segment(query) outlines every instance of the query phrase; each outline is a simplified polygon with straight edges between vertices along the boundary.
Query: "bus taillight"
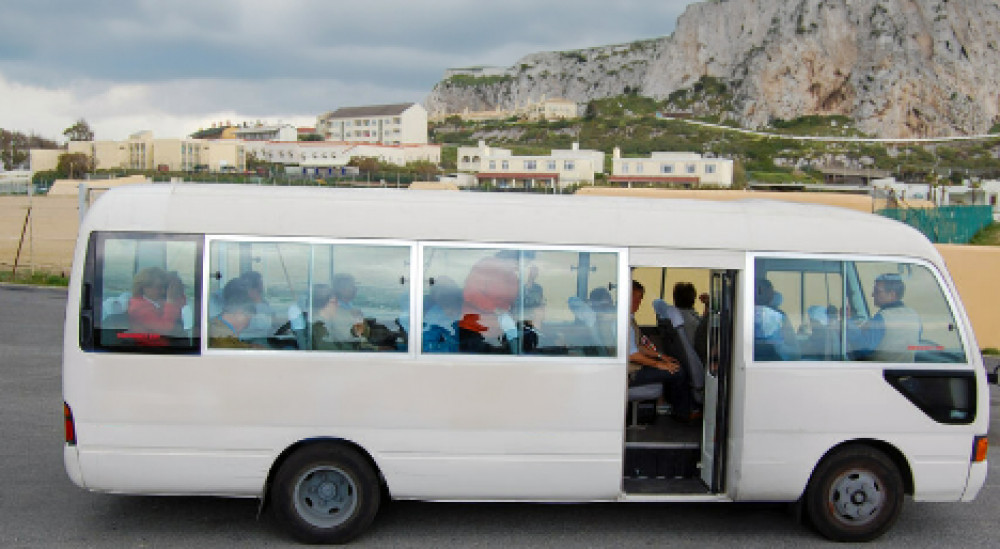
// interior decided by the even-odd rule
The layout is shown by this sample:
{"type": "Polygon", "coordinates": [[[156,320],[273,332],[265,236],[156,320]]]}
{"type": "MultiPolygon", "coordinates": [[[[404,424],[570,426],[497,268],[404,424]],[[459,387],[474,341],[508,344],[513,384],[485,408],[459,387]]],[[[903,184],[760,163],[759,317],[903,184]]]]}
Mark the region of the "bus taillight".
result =
{"type": "Polygon", "coordinates": [[[972,456],[972,462],[978,463],[983,462],[987,459],[988,443],[988,436],[977,436],[974,440],[974,444],[972,456]]]}
{"type": "Polygon", "coordinates": [[[75,425],[71,409],[68,404],[64,402],[64,419],[65,443],[71,445],[76,445],[76,438],[75,425]]]}

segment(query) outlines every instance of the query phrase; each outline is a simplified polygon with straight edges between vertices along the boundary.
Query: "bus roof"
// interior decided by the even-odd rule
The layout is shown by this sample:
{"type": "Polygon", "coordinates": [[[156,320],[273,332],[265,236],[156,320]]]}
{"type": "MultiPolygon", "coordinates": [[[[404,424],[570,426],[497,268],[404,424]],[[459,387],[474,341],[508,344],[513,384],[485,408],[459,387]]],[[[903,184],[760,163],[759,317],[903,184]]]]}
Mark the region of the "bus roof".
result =
{"type": "Polygon", "coordinates": [[[939,253],[923,235],[908,225],[879,216],[836,207],[751,199],[727,202],[691,199],[650,199],[623,197],[397,190],[393,189],[341,189],[185,183],[140,185],[115,188],[103,194],[91,208],[81,229],[81,236],[95,230],[172,232],[260,236],[289,236],[509,243],[785,252],[896,255],[924,258],[941,265],[939,253]]]}

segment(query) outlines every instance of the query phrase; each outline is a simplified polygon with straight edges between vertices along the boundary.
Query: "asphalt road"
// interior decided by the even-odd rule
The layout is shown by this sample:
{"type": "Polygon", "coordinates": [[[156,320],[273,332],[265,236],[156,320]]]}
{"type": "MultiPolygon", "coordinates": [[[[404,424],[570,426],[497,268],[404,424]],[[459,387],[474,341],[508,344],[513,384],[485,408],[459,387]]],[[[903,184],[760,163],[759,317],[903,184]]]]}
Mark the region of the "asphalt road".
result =
{"type": "MultiPolygon", "coordinates": [[[[0,548],[121,547],[262,547],[295,546],[266,514],[258,518],[257,501],[213,498],[119,496],[90,493],[73,486],[63,470],[60,366],[65,291],[0,286],[0,548]]],[[[747,547],[795,547],[832,545],[794,522],[786,505],[762,504],[597,504],[565,505],[503,504],[449,504],[393,502],[381,511],[370,531],[353,543],[353,547],[642,547],[646,546],[747,547]]],[[[993,428],[990,434],[990,478],[975,503],[919,504],[907,501],[897,526],[877,542],[877,546],[919,548],[1000,546],[1000,430],[993,428]]],[[[991,423],[997,426],[1000,388],[991,387],[991,423]]]]}

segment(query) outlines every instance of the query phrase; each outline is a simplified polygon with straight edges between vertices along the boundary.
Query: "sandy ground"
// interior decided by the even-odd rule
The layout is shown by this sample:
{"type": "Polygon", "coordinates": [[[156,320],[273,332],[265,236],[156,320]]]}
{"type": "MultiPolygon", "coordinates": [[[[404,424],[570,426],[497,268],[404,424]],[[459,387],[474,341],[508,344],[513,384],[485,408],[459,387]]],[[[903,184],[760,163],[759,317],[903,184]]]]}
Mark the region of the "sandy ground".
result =
{"type": "Polygon", "coordinates": [[[68,271],[71,264],[78,229],[78,197],[50,197],[0,196],[0,268],[9,270],[13,267],[20,243],[21,249],[18,268],[32,268],[52,272],[68,271]],[[31,210],[29,222],[25,228],[29,205],[31,210]],[[22,243],[22,229],[24,236],[22,243]]]}
{"type": "MultiPolygon", "coordinates": [[[[0,196],[0,269],[10,270],[13,266],[29,205],[31,209],[31,218],[25,234],[18,269],[34,269],[50,272],[69,272],[78,229],[78,200],[76,196],[46,196],[29,198],[25,196],[0,196]]],[[[944,257],[976,332],[979,346],[1000,348],[1000,302],[996,296],[994,278],[1000,271],[1000,247],[938,245],[939,249],[944,257]]],[[[871,212],[871,202],[868,197],[819,193],[770,193],[735,191],[669,191],[638,188],[627,193],[641,196],[691,198],[708,198],[722,200],[753,198],[776,198],[800,202],[817,202],[871,212]]],[[[605,193],[593,188],[593,194],[622,194],[619,192],[605,193]]]]}

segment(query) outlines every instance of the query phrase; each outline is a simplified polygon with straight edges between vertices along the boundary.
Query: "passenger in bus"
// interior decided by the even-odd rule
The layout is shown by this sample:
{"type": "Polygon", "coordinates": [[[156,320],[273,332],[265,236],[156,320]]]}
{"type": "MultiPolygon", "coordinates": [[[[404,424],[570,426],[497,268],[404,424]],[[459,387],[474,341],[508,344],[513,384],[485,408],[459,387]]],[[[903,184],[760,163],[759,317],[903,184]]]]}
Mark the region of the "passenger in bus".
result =
{"type": "Polygon", "coordinates": [[[242,273],[240,277],[246,284],[250,299],[254,303],[255,311],[249,326],[241,334],[242,339],[261,339],[270,336],[274,333],[274,314],[272,309],[264,298],[264,290],[263,277],[259,272],[251,270],[242,273]]]}
{"type": "Polygon", "coordinates": [[[514,304],[520,291],[518,272],[518,251],[501,251],[493,256],[483,258],[474,265],[467,276],[463,290],[463,302],[462,318],[459,322],[459,343],[461,352],[484,353],[511,353],[515,347],[514,340],[517,336],[516,325],[512,316],[514,304]]]}
{"type": "Polygon", "coordinates": [[[872,296],[874,305],[879,308],[874,316],[866,321],[858,319],[854,310],[850,308],[847,326],[847,337],[850,358],[854,360],[870,360],[882,362],[913,362],[922,337],[922,323],[920,317],[915,311],[904,304],[905,285],[900,275],[896,273],[886,273],[878,276],[874,284],[872,296]]]}
{"type": "MultiPolygon", "coordinates": [[[[708,314],[700,315],[695,309],[695,302],[699,298],[695,286],[689,282],[679,282],[674,285],[673,292],[673,304],[679,311],[683,318],[683,329],[689,342],[693,344],[696,340],[696,334],[699,325],[708,314]]],[[[703,302],[707,308],[707,294],[703,294],[706,299],[703,302]]]]}
{"type": "Polygon", "coordinates": [[[138,333],[152,333],[164,335],[179,335],[182,330],[181,311],[186,303],[183,284],[176,273],[169,274],[159,267],[148,267],[139,271],[133,281],[133,293],[128,305],[128,314],[130,331],[138,333]]]}
{"type": "Polygon", "coordinates": [[[598,343],[602,350],[602,355],[613,355],[617,342],[617,309],[612,295],[607,287],[597,287],[592,289],[588,297],[587,301],[595,315],[595,328],[598,335],[598,343]]]}
{"type": "Polygon", "coordinates": [[[365,332],[366,326],[363,318],[358,311],[349,309],[342,306],[337,296],[336,288],[325,285],[315,285],[313,291],[313,301],[312,348],[316,350],[367,350],[373,348],[368,343],[365,332]]]}
{"type": "Polygon", "coordinates": [[[250,296],[249,288],[245,280],[238,277],[229,281],[222,290],[222,313],[210,319],[208,327],[209,347],[218,348],[261,348],[261,346],[241,339],[243,331],[248,327],[255,312],[255,305],[250,296]]]}
{"type": "Polygon", "coordinates": [[[839,314],[836,307],[832,305],[827,306],[815,305],[808,307],[807,313],[809,320],[809,332],[802,344],[802,358],[806,360],[840,360],[840,335],[839,314]]]}
{"type": "Polygon", "coordinates": [[[346,311],[357,311],[357,314],[363,316],[360,311],[355,307],[354,302],[357,295],[357,288],[354,276],[348,273],[337,273],[332,280],[332,289],[340,308],[346,311]]]}
{"type": "Polygon", "coordinates": [[[521,319],[518,325],[518,333],[521,340],[521,349],[523,353],[531,353],[538,350],[542,334],[541,326],[544,321],[546,301],[544,295],[544,289],[537,281],[539,270],[538,265],[531,265],[525,282],[522,287],[521,295],[518,301],[522,309],[521,319]]]}
{"type": "Polygon", "coordinates": [[[428,295],[424,320],[422,339],[423,352],[455,352],[459,351],[458,336],[458,322],[461,317],[464,298],[462,290],[452,278],[445,276],[435,277],[428,295]]]}
{"type": "Polygon", "coordinates": [[[682,422],[688,422],[701,417],[701,412],[694,409],[687,374],[675,358],[663,355],[642,333],[634,317],[640,306],[645,292],[644,286],[637,281],[632,281],[629,340],[629,359],[628,363],[629,381],[630,386],[664,383],[664,395],[669,395],[669,402],[672,408],[672,416],[682,422]]]}
{"type": "Polygon", "coordinates": [[[775,294],[772,283],[764,277],[756,281],[754,316],[754,360],[763,361],[784,361],[797,360],[801,357],[796,335],[786,314],[775,306],[775,294]]]}

